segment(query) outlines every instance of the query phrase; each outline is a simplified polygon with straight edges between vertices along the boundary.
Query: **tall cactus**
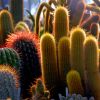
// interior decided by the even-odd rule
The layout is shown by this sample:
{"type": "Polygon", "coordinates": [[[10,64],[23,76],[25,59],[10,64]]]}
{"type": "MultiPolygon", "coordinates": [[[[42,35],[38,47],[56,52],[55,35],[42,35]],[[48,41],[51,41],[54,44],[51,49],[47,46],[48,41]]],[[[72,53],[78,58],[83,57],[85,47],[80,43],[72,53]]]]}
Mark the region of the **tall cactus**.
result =
{"type": "Polygon", "coordinates": [[[23,8],[24,10],[23,5],[24,1],[22,0],[10,0],[10,12],[11,12],[14,19],[14,24],[18,23],[18,22],[23,20],[23,8]]]}
{"type": "MultiPolygon", "coordinates": [[[[58,47],[58,58],[59,66],[59,70],[60,78],[64,84],[66,84],[66,75],[69,71],[71,69],[70,62],[70,41],[68,37],[63,37],[59,40],[58,47]]],[[[67,85],[65,85],[65,86],[66,86],[67,85]]]]}
{"type": "Polygon", "coordinates": [[[10,12],[6,10],[2,10],[1,12],[0,10],[0,44],[3,45],[4,44],[8,34],[9,34],[14,31],[14,29],[12,17],[10,12]]]}
{"type": "Polygon", "coordinates": [[[70,34],[71,34],[70,40],[71,42],[70,56],[71,58],[71,65],[72,69],[74,69],[78,71],[83,81],[84,79],[84,66],[83,51],[83,43],[86,37],[85,31],[82,29],[78,27],[74,29],[73,29],[70,34]]]}
{"type": "Polygon", "coordinates": [[[84,95],[84,90],[81,82],[81,78],[79,73],[75,70],[70,70],[72,71],[69,71],[66,77],[67,82],[69,90],[69,93],[72,94],[79,94],[84,95]]]}
{"type": "Polygon", "coordinates": [[[21,71],[20,69],[21,75],[21,82],[22,94],[21,92],[23,99],[30,96],[30,93],[29,95],[28,91],[30,87],[31,83],[35,83],[35,80],[41,76],[41,67],[40,63],[39,50],[38,51],[39,47],[39,41],[37,37],[36,38],[36,34],[33,35],[32,33],[22,32],[17,32],[17,33],[9,35],[9,38],[7,40],[7,47],[10,47],[15,49],[19,53],[21,61],[21,71]]]}
{"type": "Polygon", "coordinates": [[[19,55],[14,49],[8,48],[0,48],[0,64],[12,66],[10,67],[13,67],[19,71],[20,69],[21,63],[19,55]]]}
{"type": "Polygon", "coordinates": [[[85,61],[85,68],[87,72],[87,78],[88,88],[90,89],[90,93],[94,96],[96,100],[100,100],[100,80],[99,65],[99,50],[97,42],[98,41],[94,38],[96,37],[91,36],[88,36],[84,42],[84,55],[85,59],[84,57],[85,61]]]}
{"type": "Polygon", "coordinates": [[[9,67],[11,66],[0,65],[0,100],[5,100],[9,97],[13,100],[20,100],[20,88],[19,77],[16,71],[14,71],[16,70],[9,67]]]}
{"type": "Polygon", "coordinates": [[[65,8],[60,6],[56,8],[54,15],[54,32],[56,43],[57,45],[58,43],[60,38],[64,36],[67,36],[69,32],[69,17],[68,10],[65,8]]]}
{"type": "Polygon", "coordinates": [[[54,88],[55,90],[55,87],[59,84],[58,80],[59,80],[58,72],[57,63],[56,48],[55,40],[53,36],[51,34],[47,33],[46,33],[42,35],[40,43],[41,51],[41,57],[42,69],[43,79],[45,86],[49,91],[50,89],[51,95],[50,93],[51,97],[55,94],[55,92],[51,92],[54,88]]]}

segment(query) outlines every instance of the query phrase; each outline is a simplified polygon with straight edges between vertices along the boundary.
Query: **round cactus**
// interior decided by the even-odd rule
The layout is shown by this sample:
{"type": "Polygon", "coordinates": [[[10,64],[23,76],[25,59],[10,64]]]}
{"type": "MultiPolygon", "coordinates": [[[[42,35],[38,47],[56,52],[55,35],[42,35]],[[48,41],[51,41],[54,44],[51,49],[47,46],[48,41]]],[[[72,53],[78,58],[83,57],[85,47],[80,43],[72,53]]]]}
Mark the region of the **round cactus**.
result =
{"type": "Polygon", "coordinates": [[[12,66],[10,67],[13,67],[19,71],[20,70],[21,62],[19,55],[14,49],[10,48],[0,48],[0,64],[12,66]]]}
{"type": "Polygon", "coordinates": [[[14,70],[16,69],[11,68],[10,66],[0,65],[0,100],[5,100],[9,97],[13,100],[20,100],[20,86],[18,73],[14,70]]]}
{"type": "Polygon", "coordinates": [[[54,15],[54,27],[53,25],[54,29],[54,33],[56,42],[58,44],[60,38],[64,36],[67,36],[69,32],[69,17],[68,10],[65,8],[60,6],[56,8],[54,15]]]}
{"type": "Polygon", "coordinates": [[[72,70],[70,71],[69,71],[66,78],[69,90],[70,95],[71,94],[75,94],[73,93],[78,94],[84,95],[84,90],[82,86],[80,75],[76,70],[72,70]]]}
{"type": "Polygon", "coordinates": [[[39,40],[37,36],[36,35],[36,34],[29,33],[25,32],[19,32],[9,35],[8,39],[7,40],[7,47],[13,48],[14,49],[18,52],[21,59],[21,80],[22,96],[24,98],[28,97],[31,95],[28,92],[28,91],[30,87],[31,83],[35,83],[35,80],[40,77],[41,77],[41,67],[40,63],[39,50],[39,40]]]}
{"type": "Polygon", "coordinates": [[[10,12],[6,10],[2,10],[1,12],[0,10],[0,44],[3,45],[4,44],[8,34],[9,34],[14,31],[14,29],[12,17],[10,12]]]}

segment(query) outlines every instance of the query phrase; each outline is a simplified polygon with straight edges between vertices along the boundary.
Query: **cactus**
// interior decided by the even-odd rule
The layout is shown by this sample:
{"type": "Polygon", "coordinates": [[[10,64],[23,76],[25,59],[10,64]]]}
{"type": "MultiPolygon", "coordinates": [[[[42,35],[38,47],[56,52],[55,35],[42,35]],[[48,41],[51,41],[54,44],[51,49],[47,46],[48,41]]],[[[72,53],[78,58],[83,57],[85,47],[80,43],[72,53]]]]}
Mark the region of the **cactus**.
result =
{"type": "Polygon", "coordinates": [[[11,12],[14,19],[14,24],[18,23],[18,22],[23,20],[23,8],[24,10],[23,5],[24,1],[22,0],[11,0],[10,3],[10,12],[11,12]],[[20,9],[20,10],[19,11],[19,9],[20,9]]]}
{"type": "Polygon", "coordinates": [[[15,33],[17,31],[23,31],[30,32],[30,30],[27,24],[23,21],[19,21],[16,25],[14,29],[15,33]]]}
{"type": "Polygon", "coordinates": [[[41,12],[44,6],[48,9],[48,10],[53,11],[53,9],[50,5],[45,2],[42,2],[39,7],[36,15],[35,24],[35,28],[36,34],[39,34],[40,30],[40,26],[39,28],[40,25],[39,24],[41,12]]]}
{"type": "Polygon", "coordinates": [[[49,91],[47,91],[43,88],[45,88],[44,85],[45,84],[43,84],[41,79],[37,79],[36,85],[31,86],[31,89],[30,89],[32,93],[32,100],[49,100],[50,96],[49,91]]]}
{"type": "Polygon", "coordinates": [[[70,95],[71,94],[75,94],[73,93],[78,94],[84,95],[84,91],[81,81],[80,75],[76,70],[72,70],[70,71],[69,71],[66,78],[69,90],[70,95]]]}
{"type": "Polygon", "coordinates": [[[100,14],[100,7],[96,6],[88,5],[86,5],[86,9],[90,11],[95,12],[95,13],[100,14]]]}
{"type": "Polygon", "coordinates": [[[54,32],[56,43],[57,45],[59,40],[59,39],[64,36],[67,36],[69,32],[69,19],[68,10],[65,8],[60,6],[56,8],[54,15],[54,32]]]}
{"type": "Polygon", "coordinates": [[[20,59],[19,55],[14,49],[8,48],[0,48],[0,64],[7,65],[8,65],[15,68],[15,69],[19,71],[20,69],[20,59]]]}
{"type": "MultiPolygon", "coordinates": [[[[50,11],[47,9],[46,9],[45,22],[44,30],[45,32],[49,32],[49,26],[50,28],[49,24],[50,26],[49,22],[50,18],[51,19],[50,15],[50,11]]],[[[48,3],[50,6],[53,4],[56,6],[58,5],[56,1],[54,0],[49,0],[48,3]]]]}
{"type": "Polygon", "coordinates": [[[86,31],[89,31],[90,30],[90,26],[92,23],[96,23],[99,22],[100,18],[100,16],[97,14],[93,14],[95,15],[91,16],[86,20],[81,23],[80,26],[81,27],[84,29],[86,29],[86,31]]]}
{"type": "Polygon", "coordinates": [[[73,13],[73,17],[70,21],[70,28],[72,28],[80,24],[82,20],[85,9],[85,3],[83,1],[79,1],[81,2],[78,2],[76,7],[75,10],[76,10],[74,14],[73,13]]]}
{"type": "Polygon", "coordinates": [[[66,75],[69,71],[71,69],[70,62],[70,41],[68,37],[63,37],[59,40],[58,47],[58,56],[59,68],[59,72],[61,81],[65,84],[66,84],[66,75]]]}
{"type": "Polygon", "coordinates": [[[1,12],[0,10],[0,44],[3,45],[4,44],[8,34],[9,34],[14,31],[14,29],[12,17],[10,12],[6,10],[2,10],[1,12]]]}
{"type": "Polygon", "coordinates": [[[59,83],[58,79],[59,80],[58,72],[57,63],[56,48],[56,46],[54,38],[51,34],[47,33],[46,33],[42,35],[41,38],[40,42],[41,52],[41,62],[42,66],[40,67],[42,67],[42,71],[43,79],[45,86],[50,92],[51,93],[50,96],[52,97],[57,94],[55,93],[59,91],[54,92],[56,91],[55,90],[57,86],[59,83]]]}
{"type": "Polygon", "coordinates": [[[22,94],[21,92],[23,99],[30,96],[30,94],[28,92],[29,87],[33,81],[34,84],[36,79],[37,78],[41,76],[41,69],[39,53],[39,40],[36,36],[36,34],[33,35],[32,33],[22,32],[19,32],[9,35],[9,38],[7,40],[7,47],[10,47],[15,49],[20,54],[21,62],[21,82],[22,94]]]}
{"type": "Polygon", "coordinates": [[[11,68],[10,66],[0,65],[0,100],[5,100],[9,97],[13,100],[20,100],[20,86],[18,73],[14,70],[16,69],[11,68]]]}
{"type": "Polygon", "coordinates": [[[97,23],[92,23],[90,27],[90,34],[91,34],[97,38],[98,40],[99,38],[99,24],[97,23]]]}
{"type": "Polygon", "coordinates": [[[74,29],[73,29],[70,34],[71,34],[70,40],[71,42],[70,56],[71,58],[71,65],[72,69],[74,69],[78,71],[80,75],[82,80],[84,80],[84,66],[83,51],[83,43],[86,37],[86,35],[84,30],[78,27],[74,29]]]}
{"type": "Polygon", "coordinates": [[[99,51],[97,50],[99,50],[97,42],[98,41],[94,38],[96,37],[90,36],[88,36],[84,42],[84,54],[85,64],[85,68],[87,72],[87,77],[88,89],[90,89],[90,93],[95,97],[95,100],[100,100],[100,80],[99,65],[99,51]]]}

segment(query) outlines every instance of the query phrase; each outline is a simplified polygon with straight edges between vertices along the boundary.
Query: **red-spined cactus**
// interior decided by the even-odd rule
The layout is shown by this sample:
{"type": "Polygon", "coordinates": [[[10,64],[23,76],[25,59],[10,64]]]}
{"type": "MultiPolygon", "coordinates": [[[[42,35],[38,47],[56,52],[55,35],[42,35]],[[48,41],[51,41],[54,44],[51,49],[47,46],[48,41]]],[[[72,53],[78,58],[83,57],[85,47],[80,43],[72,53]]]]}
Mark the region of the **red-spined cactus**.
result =
{"type": "Polygon", "coordinates": [[[31,83],[35,83],[36,78],[40,77],[41,75],[41,67],[40,63],[39,50],[39,39],[36,35],[36,34],[29,33],[25,32],[17,32],[19,33],[15,33],[10,35],[9,36],[7,40],[7,47],[10,47],[15,49],[20,54],[21,62],[21,83],[22,93],[22,97],[25,98],[29,96],[28,92],[29,86],[30,88],[31,83]]]}

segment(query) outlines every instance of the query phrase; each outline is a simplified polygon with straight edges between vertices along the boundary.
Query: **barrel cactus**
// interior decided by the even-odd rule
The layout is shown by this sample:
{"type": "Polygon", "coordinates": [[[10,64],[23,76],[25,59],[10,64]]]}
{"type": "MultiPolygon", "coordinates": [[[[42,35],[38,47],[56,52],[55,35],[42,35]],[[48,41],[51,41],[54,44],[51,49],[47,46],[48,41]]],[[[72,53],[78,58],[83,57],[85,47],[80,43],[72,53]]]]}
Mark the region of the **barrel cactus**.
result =
{"type": "Polygon", "coordinates": [[[24,98],[28,97],[31,95],[28,92],[28,91],[30,87],[31,83],[35,83],[35,80],[39,77],[41,77],[41,67],[40,63],[39,48],[39,40],[37,36],[36,35],[36,34],[29,33],[25,32],[17,32],[17,33],[9,35],[8,39],[7,40],[7,47],[9,47],[15,49],[19,54],[21,61],[21,71],[20,69],[21,75],[21,80],[22,96],[24,98]]]}
{"type": "Polygon", "coordinates": [[[20,100],[20,87],[19,78],[18,74],[15,69],[11,68],[10,66],[0,65],[0,100],[5,100],[9,97],[13,100],[20,100]]]}

